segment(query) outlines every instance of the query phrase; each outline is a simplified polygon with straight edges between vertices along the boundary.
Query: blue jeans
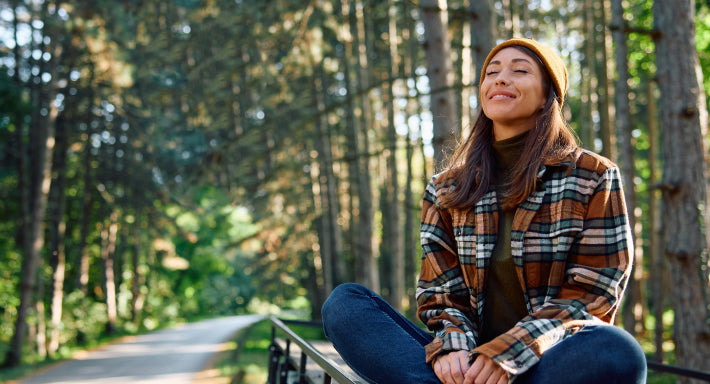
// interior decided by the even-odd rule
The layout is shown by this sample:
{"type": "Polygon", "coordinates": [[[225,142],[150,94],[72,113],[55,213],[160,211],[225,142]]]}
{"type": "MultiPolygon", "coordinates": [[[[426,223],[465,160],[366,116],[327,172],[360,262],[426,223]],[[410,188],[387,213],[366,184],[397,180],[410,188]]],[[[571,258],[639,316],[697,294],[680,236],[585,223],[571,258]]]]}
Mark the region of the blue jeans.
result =
{"type": "MultiPolygon", "coordinates": [[[[372,291],[358,284],[348,283],[337,287],[323,305],[322,312],[324,332],[339,353],[355,372],[372,383],[379,384],[400,383],[437,384],[441,383],[425,360],[425,346],[432,341],[432,336],[402,316],[383,299],[372,291]]],[[[621,328],[609,326],[587,326],[545,352],[538,364],[515,379],[515,383],[536,384],[600,384],[629,384],[646,382],[646,362],[644,353],[636,340],[621,328]]]]}

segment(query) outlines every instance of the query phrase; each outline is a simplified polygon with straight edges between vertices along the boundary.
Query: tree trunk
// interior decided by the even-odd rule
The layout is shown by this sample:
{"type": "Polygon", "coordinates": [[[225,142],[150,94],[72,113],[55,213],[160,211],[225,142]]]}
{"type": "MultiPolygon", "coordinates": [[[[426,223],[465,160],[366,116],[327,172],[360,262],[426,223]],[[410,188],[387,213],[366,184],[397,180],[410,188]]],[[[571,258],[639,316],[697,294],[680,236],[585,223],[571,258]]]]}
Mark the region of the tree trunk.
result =
{"type": "Polygon", "coordinates": [[[450,54],[450,41],[447,30],[448,21],[446,0],[422,0],[420,3],[422,11],[422,20],[425,32],[425,52],[427,67],[427,74],[429,78],[429,87],[431,91],[431,110],[433,118],[433,137],[432,141],[434,152],[435,168],[442,169],[447,155],[453,149],[460,134],[460,129],[457,116],[455,116],[454,99],[452,92],[452,62],[450,54]]]}
{"type": "Polygon", "coordinates": [[[459,103],[460,111],[459,115],[461,120],[461,138],[462,140],[468,136],[472,129],[472,118],[475,112],[471,107],[471,100],[476,96],[474,84],[476,80],[474,63],[472,61],[473,57],[472,50],[472,37],[471,30],[472,22],[469,18],[462,21],[462,42],[460,80],[461,90],[459,103]]]}
{"type": "MultiPolygon", "coordinates": [[[[473,63],[472,74],[472,81],[477,85],[471,88],[472,95],[478,100],[480,75],[484,61],[494,44],[496,33],[495,28],[496,24],[494,8],[491,0],[469,0],[469,9],[471,14],[470,27],[471,57],[471,62],[473,63]]],[[[475,122],[477,116],[473,116],[473,110],[470,122],[475,122]]],[[[476,103],[480,108],[480,100],[476,103]]]]}
{"type": "Polygon", "coordinates": [[[610,112],[610,94],[608,60],[607,50],[608,46],[606,29],[607,23],[607,5],[608,0],[595,1],[596,8],[595,13],[596,24],[602,26],[602,33],[595,33],[596,51],[596,73],[598,96],[598,100],[597,104],[600,120],[600,125],[599,134],[603,145],[601,154],[615,162],[616,159],[616,140],[614,132],[611,127],[612,115],[610,112]]]}
{"type": "MultiPolygon", "coordinates": [[[[414,196],[413,183],[415,179],[414,170],[415,166],[414,162],[415,142],[419,140],[413,133],[420,131],[411,126],[410,117],[420,115],[420,105],[417,96],[416,80],[417,76],[414,65],[420,45],[416,37],[414,21],[411,17],[406,17],[404,26],[407,46],[407,54],[402,57],[404,74],[407,79],[407,94],[409,98],[406,107],[405,121],[407,121],[406,150],[406,173],[404,191],[404,233],[403,237],[404,261],[404,284],[407,301],[407,314],[409,318],[416,318],[417,305],[415,296],[417,273],[419,263],[418,252],[419,243],[418,228],[419,222],[418,218],[419,208],[414,196]]],[[[402,14],[411,15],[410,4],[404,1],[402,14]]],[[[426,162],[422,162],[422,166],[417,168],[427,177],[426,162]]]]}
{"type": "Polygon", "coordinates": [[[318,69],[314,75],[312,88],[314,108],[317,112],[315,123],[315,135],[314,142],[316,153],[318,154],[319,184],[320,217],[321,224],[319,230],[320,251],[323,264],[323,288],[326,294],[330,293],[339,279],[335,266],[338,258],[342,253],[341,234],[338,223],[339,205],[337,199],[337,182],[333,168],[333,161],[332,146],[329,131],[325,126],[327,121],[325,107],[322,96],[325,92],[322,76],[322,63],[313,63],[318,69]]]}
{"type": "Polygon", "coordinates": [[[40,276],[37,285],[37,296],[38,298],[35,302],[36,330],[35,335],[35,342],[37,355],[43,358],[47,356],[47,343],[46,336],[47,332],[45,303],[43,299],[45,294],[44,281],[40,276]]]}
{"type": "Polygon", "coordinates": [[[133,224],[132,249],[132,263],[131,298],[131,320],[134,325],[138,326],[141,319],[140,314],[143,306],[144,296],[141,292],[141,287],[145,282],[145,276],[141,273],[140,262],[141,236],[141,229],[142,218],[140,214],[136,212],[136,217],[133,224]]]}
{"type": "MultiPolygon", "coordinates": [[[[18,234],[23,251],[26,252],[32,248],[30,233],[31,229],[30,184],[28,175],[29,159],[25,142],[26,131],[24,122],[25,117],[23,112],[16,111],[15,119],[17,150],[17,164],[18,186],[20,193],[20,216],[18,234]]],[[[2,366],[15,366],[20,363],[23,338],[27,329],[27,325],[25,321],[28,303],[24,303],[24,308],[21,302],[18,312],[18,321],[15,327],[15,334],[2,366]]],[[[13,31],[15,43],[13,49],[14,61],[17,67],[14,73],[13,79],[18,89],[23,89],[23,84],[20,75],[20,66],[22,62],[18,34],[19,24],[17,14],[17,9],[20,5],[18,0],[12,2],[13,16],[13,31]]],[[[23,264],[27,263],[28,259],[24,258],[23,264]]],[[[22,288],[20,292],[22,298],[22,288]]]]}
{"type": "Polygon", "coordinates": [[[59,348],[60,328],[62,319],[66,262],[65,244],[66,228],[65,212],[66,200],[65,195],[66,173],[67,136],[65,119],[61,117],[57,120],[56,141],[56,148],[54,156],[54,175],[50,190],[50,242],[49,246],[50,256],[50,264],[53,270],[52,281],[50,335],[48,349],[49,356],[55,356],[59,348]]]}
{"type": "Polygon", "coordinates": [[[17,310],[17,316],[14,335],[6,359],[6,366],[14,366],[19,363],[26,330],[26,319],[29,309],[34,301],[33,296],[36,286],[38,268],[41,260],[40,254],[44,244],[44,221],[50,182],[51,163],[51,153],[54,142],[52,124],[41,124],[39,129],[43,130],[37,138],[38,142],[30,142],[31,154],[24,153],[20,156],[27,156],[24,164],[32,164],[34,159],[39,166],[39,172],[40,178],[33,180],[30,184],[30,195],[23,195],[22,199],[29,198],[29,216],[23,217],[23,223],[27,224],[30,230],[22,235],[26,237],[22,267],[23,274],[20,285],[20,304],[17,310]]]}
{"type": "MultiPolygon", "coordinates": [[[[343,212],[347,215],[348,227],[345,239],[344,254],[339,260],[338,268],[342,271],[340,275],[346,281],[355,281],[356,279],[353,268],[345,268],[346,264],[354,264],[356,246],[358,242],[359,224],[359,215],[355,214],[358,209],[358,187],[360,171],[358,131],[360,130],[356,116],[354,97],[350,96],[345,100],[344,109],[344,135],[346,143],[344,150],[344,156],[346,160],[347,168],[348,198],[345,202],[348,206],[343,207],[343,212]]],[[[357,65],[356,57],[353,45],[353,37],[351,27],[354,23],[355,16],[351,13],[349,0],[341,0],[341,13],[343,22],[339,37],[344,47],[341,63],[343,71],[345,86],[348,95],[354,95],[357,91],[352,68],[357,65]]]]}
{"type": "Polygon", "coordinates": [[[666,276],[661,249],[662,235],[662,220],[660,220],[659,199],[659,192],[656,187],[658,182],[657,173],[657,160],[658,156],[657,143],[657,125],[656,101],[654,95],[654,81],[649,80],[647,94],[648,106],[647,119],[649,139],[649,149],[648,153],[650,174],[648,183],[651,187],[648,195],[650,239],[650,276],[648,282],[655,321],[654,343],[655,347],[654,360],[658,362],[664,362],[663,349],[663,333],[664,329],[663,320],[663,314],[665,307],[663,284],[664,276],[666,276]]]}
{"type": "MultiPolygon", "coordinates": [[[[512,34],[513,37],[522,37],[521,22],[520,5],[517,0],[509,0],[510,11],[509,13],[511,18],[512,34]]],[[[527,6],[527,4],[524,5],[527,6]]]]}
{"type": "MultiPolygon", "coordinates": [[[[20,362],[27,329],[27,315],[35,300],[34,296],[37,280],[37,274],[41,259],[41,253],[45,239],[44,231],[47,202],[51,180],[51,170],[52,152],[55,142],[54,133],[57,110],[48,102],[54,98],[54,83],[57,74],[53,71],[52,81],[33,92],[37,96],[32,98],[34,112],[45,108],[48,112],[45,117],[36,112],[31,114],[29,152],[23,150],[20,155],[20,161],[18,177],[27,182],[27,193],[22,195],[20,204],[24,209],[22,220],[24,230],[23,245],[24,256],[22,264],[22,274],[19,291],[20,299],[13,336],[4,361],[4,366],[17,366],[20,362]],[[41,101],[46,101],[46,105],[40,105],[41,101]]],[[[22,126],[21,122],[18,126],[18,138],[24,142],[22,126]]],[[[61,52],[58,45],[51,53],[56,58],[61,52]]],[[[43,4],[42,16],[47,15],[47,4],[43,4]]],[[[15,35],[17,47],[17,23],[15,18],[15,35]]],[[[13,9],[20,5],[16,2],[13,9]]],[[[23,62],[19,57],[16,62],[23,62]]],[[[25,188],[21,181],[20,186],[25,188]]],[[[39,77],[43,74],[40,70],[39,77]]]]}
{"type": "MultiPolygon", "coordinates": [[[[90,258],[88,245],[93,197],[94,178],[92,172],[93,168],[92,163],[93,157],[92,153],[91,138],[93,131],[93,114],[92,109],[94,105],[94,93],[90,87],[87,97],[89,107],[86,114],[86,135],[82,136],[83,140],[83,158],[81,166],[83,170],[82,180],[83,186],[82,191],[81,220],[77,251],[77,260],[74,262],[79,266],[77,276],[76,284],[79,291],[86,295],[88,292],[89,272],[90,258]]],[[[94,72],[91,67],[89,70],[89,82],[91,85],[94,81],[94,72]]]]}
{"type": "Polygon", "coordinates": [[[594,90],[596,82],[595,76],[595,22],[593,0],[584,0],[583,22],[585,35],[584,40],[584,59],[581,64],[582,70],[582,92],[581,96],[582,108],[582,113],[579,130],[582,144],[587,149],[594,151],[596,146],[595,140],[596,138],[595,129],[592,117],[594,109],[594,101],[596,98],[594,90]]]}
{"type": "Polygon", "coordinates": [[[505,38],[510,38],[514,37],[513,24],[512,22],[513,18],[512,11],[512,7],[511,3],[515,0],[501,0],[501,5],[503,18],[502,22],[504,33],[506,33],[505,38]]]}
{"type": "Polygon", "coordinates": [[[634,266],[633,273],[628,284],[623,310],[622,320],[625,329],[633,335],[641,333],[644,329],[643,309],[644,305],[642,285],[643,275],[643,256],[641,224],[636,218],[636,209],[637,203],[635,182],[634,151],[631,119],[629,107],[629,80],[627,38],[625,30],[626,24],[624,17],[624,10],[621,0],[611,0],[612,20],[611,26],[613,39],[615,44],[615,55],[617,76],[615,94],[615,121],[619,152],[620,169],[623,177],[626,203],[629,214],[629,223],[635,238],[634,266]]]}
{"type": "Polygon", "coordinates": [[[388,281],[389,293],[388,298],[391,305],[400,312],[403,308],[404,290],[404,249],[402,241],[401,215],[402,209],[400,202],[399,174],[397,167],[397,133],[395,125],[395,108],[396,104],[394,90],[394,79],[398,76],[401,59],[398,50],[398,38],[396,18],[398,13],[396,3],[390,0],[389,9],[389,77],[390,81],[387,85],[387,96],[386,104],[387,114],[386,147],[384,153],[386,157],[386,177],[383,184],[381,199],[384,203],[385,208],[382,213],[383,235],[386,231],[387,236],[383,236],[383,243],[388,251],[390,270],[388,281]]]}
{"type": "MultiPolygon", "coordinates": [[[[664,224],[668,229],[665,233],[665,256],[669,260],[672,283],[670,295],[674,311],[674,335],[677,365],[705,371],[710,357],[710,333],[706,303],[708,282],[707,269],[701,264],[708,245],[707,232],[709,215],[707,215],[708,191],[707,140],[707,110],[695,42],[695,2],[691,0],[656,0],[653,6],[655,25],[660,35],[656,43],[657,76],[664,109],[660,114],[662,131],[664,224]]],[[[680,379],[684,383],[701,383],[696,380],[680,379]]]]}
{"type": "Polygon", "coordinates": [[[115,252],[118,224],[118,213],[116,209],[112,209],[108,222],[105,222],[101,232],[102,242],[102,258],[104,263],[105,293],[107,315],[106,334],[112,334],[116,331],[117,313],[117,307],[115,261],[115,252]]]}
{"type": "Polygon", "coordinates": [[[358,198],[359,206],[358,210],[359,222],[357,246],[355,250],[356,264],[356,281],[368,287],[376,292],[379,291],[379,279],[373,247],[374,223],[373,194],[371,184],[371,168],[370,163],[368,129],[371,125],[372,115],[369,92],[362,91],[369,88],[368,62],[364,20],[364,4],[359,0],[351,9],[351,13],[355,14],[355,25],[350,27],[357,32],[353,35],[358,63],[357,68],[357,83],[359,87],[358,92],[361,96],[359,100],[361,115],[358,133],[358,138],[361,150],[356,161],[360,161],[358,180],[358,198]]]}

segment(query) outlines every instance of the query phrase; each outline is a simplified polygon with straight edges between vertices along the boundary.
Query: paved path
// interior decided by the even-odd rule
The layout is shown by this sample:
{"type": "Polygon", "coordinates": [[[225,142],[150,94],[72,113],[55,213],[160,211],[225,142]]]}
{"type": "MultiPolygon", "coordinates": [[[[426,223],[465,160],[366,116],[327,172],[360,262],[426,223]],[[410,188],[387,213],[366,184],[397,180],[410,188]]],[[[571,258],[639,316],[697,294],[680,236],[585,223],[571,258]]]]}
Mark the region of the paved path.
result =
{"type": "Polygon", "coordinates": [[[264,318],[258,315],[246,315],[208,320],[184,325],[171,329],[158,331],[148,334],[134,337],[88,352],[18,382],[17,384],[149,384],[189,384],[197,373],[203,369],[211,357],[220,350],[224,342],[228,341],[238,330],[264,318]]]}

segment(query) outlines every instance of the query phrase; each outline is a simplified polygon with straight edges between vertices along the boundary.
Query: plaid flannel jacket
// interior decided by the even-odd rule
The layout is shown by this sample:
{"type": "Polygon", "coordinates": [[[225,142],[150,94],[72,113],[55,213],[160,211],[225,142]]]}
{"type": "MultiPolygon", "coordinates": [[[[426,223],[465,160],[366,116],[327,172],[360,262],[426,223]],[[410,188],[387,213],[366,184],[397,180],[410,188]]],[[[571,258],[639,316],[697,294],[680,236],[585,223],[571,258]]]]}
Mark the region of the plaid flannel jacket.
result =
{"type": "Polygon", "coordinates": [[[575,163],[566,162],[543,166],[540,171],[537,189],[516,209],[511,236],[512,257],[516,266],[518,280],[525,294],[529,314],[507,332],[488,343],[479,346],[478,338],[485,301],[486,277],[497,235],[498,206],[495,191],[490,191],[469,210],[441,209],[436,199],[456,184],[445,172],[435,176],[427,187],[423,201],[421,230],[422,256],[421,270],[417,288],[418,316],[435,335],[435,340],[426,347],[427,362],[448,351],[469,350],[471,359],[478,354],[486,355],[501,365],[511,376],[521,374],[537,363],[544,352],[558,342],[586,325],[612,323],[631,271],[633,246],[618,167],[607,159],[587,151],[583,151],[575,163]]]}

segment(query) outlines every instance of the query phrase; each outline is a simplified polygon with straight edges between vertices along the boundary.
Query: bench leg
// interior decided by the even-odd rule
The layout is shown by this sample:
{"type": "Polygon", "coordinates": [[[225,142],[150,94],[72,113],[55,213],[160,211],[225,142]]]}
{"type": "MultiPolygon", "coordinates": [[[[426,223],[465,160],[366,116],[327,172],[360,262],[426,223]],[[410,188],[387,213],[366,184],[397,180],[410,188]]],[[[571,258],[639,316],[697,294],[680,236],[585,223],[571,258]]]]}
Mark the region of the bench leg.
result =
{"type": "Polygon", "coordinates": [[[273,343],[269,348],[269,355],[268,377],[267,382],[269,384],[277,384],[277,375],[280,361],[283,354],[279,347],[273,343]]]}
{"type": "Polygon", "coordinates": [[[299,384],[307,384],[306,371],[307,360],[307,356],[303,351],[301,354],[300,366],[299,375],[299,384]]]}

